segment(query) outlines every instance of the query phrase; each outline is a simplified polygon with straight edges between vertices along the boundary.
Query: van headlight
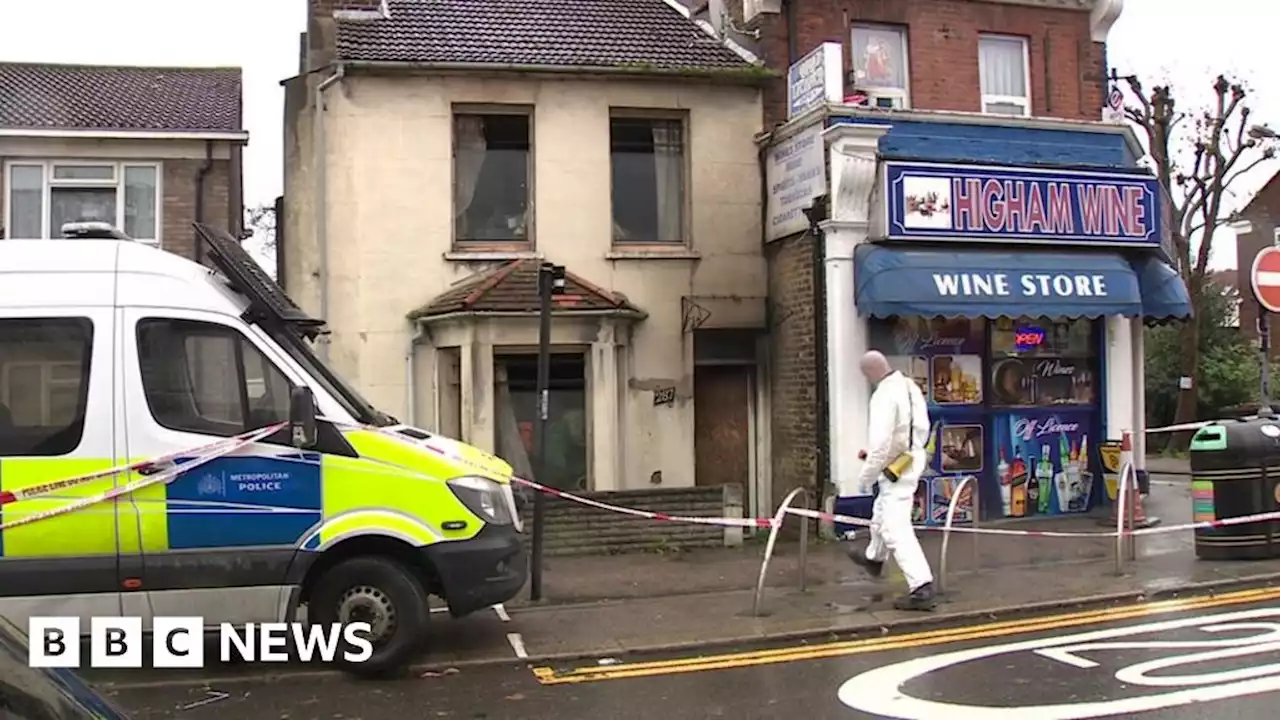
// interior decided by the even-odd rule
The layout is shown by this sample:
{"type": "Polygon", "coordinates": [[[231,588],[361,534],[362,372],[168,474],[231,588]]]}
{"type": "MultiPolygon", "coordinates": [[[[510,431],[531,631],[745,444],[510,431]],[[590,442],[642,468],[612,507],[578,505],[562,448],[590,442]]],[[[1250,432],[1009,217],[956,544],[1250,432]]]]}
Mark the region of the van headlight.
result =
{"type": "Polygon", "coordinates": [[[457,499],[471,512],[487,522],[499,525],[508,525],[514,522],[509,502],[504,495],[500,484],[488,478],[472,476],[466,476],[449,480],[447,484],[457,499]]]}

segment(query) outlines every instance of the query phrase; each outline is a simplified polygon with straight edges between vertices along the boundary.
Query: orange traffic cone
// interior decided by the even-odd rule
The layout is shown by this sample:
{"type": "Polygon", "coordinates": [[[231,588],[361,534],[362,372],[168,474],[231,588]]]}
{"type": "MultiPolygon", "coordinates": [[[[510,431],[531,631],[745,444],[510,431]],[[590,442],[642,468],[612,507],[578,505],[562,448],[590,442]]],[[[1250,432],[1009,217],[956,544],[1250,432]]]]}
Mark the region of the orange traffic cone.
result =
{"type": "MultiPolygon", "coordinates": [[[[1134,474],[1128,477],[1122,476],[1119,481],[1130,483],[1125,502],[1132,505],[1133,513],[1133,520],[1132,529],[1138,529],[1155,526],[1160,522],[1158,518],[1148,517],[1145,510],[1144,496],[1140,493],[1137,480],[1136,467],[1134,474]]],[[[1132,435],[1129,431],[1123,431],[1121,442],[1121,469],[1127,464],[1134,463],[1132,435]]],[[[1117,492],[1117,501],[1111,504],[1110,515],[1111,526],[1115,527],[1118,522],[1119,502],[1119,495],[1117,492]]]]}

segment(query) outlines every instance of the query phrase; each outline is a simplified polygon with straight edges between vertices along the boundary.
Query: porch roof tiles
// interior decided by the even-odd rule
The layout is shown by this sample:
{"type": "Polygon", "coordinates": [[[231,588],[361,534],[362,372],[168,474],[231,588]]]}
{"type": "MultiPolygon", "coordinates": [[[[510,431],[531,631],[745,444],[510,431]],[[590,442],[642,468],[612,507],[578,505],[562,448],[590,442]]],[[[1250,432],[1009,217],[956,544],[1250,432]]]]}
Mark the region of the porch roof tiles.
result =
{"type": "MultiPolygon", "coordinates": [[[[445,291],[426,305],[409,313],[409,320],[415,320],[455,313],[535,313],[539,311],[538,281],[539,260],[534,259],[517,259],[471,276],[445,291]]],[[[553,296],[553,311],[563,312],[604,311],[643,316],[643,311],[633,305],[623,295],[608,291],[567,270],[565,271],[565,293],[553,296]]]]}

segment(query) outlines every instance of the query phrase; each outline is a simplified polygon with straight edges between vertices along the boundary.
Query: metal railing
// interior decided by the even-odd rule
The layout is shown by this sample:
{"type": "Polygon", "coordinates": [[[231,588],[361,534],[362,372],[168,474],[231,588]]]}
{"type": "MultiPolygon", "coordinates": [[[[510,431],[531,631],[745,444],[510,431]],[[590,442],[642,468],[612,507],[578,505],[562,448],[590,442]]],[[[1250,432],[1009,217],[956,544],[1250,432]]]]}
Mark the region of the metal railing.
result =
{"type": "Polygon", "coordinates": [[[1125,560],[1136,561],[1136,537],[1132,532],[1136,523],[1136,503],[1129,495],[1137,490],[1137,472],[1132,462],[1126,462],[1121,468],[1117,493],[1117,507],[1115,560],[1115,573],[1123,577],[1125,569],[1125,560]]]}
{"type": "MultiPolygon", "coordinates": [[[[954,491],[949,503],[944,527],[939,559],[939,569],[936,579],[937,590],[941,593],[946,592],[949,550],[950,542],[955,514],[966,487],[972,485],[970,506],[971,510],[971,522],[973,527],[977,528],[979,524],[979,510],[978,485],[976,481],[976,476],[969,475],[964,477],[954,491]]],[[[973,558],[975,569],[978,564],[978,533],[971,533],[973,558]]]]}
{"type": "MultiPolygon", "coordinates": [[[[768,568],[783,521],[797,496],[803,496],[804,509],[810,509],[808,488],[802,486],[794,489],[786,495],[775,514],[769,536],[767,541],[753,600],[753,615],[761,617],[763,596],[767,578],[768,568]]],[[[806,570],[809,518],[801,515],[800,556],[800,591],[806,590],[807,584],[806,570]]]]}

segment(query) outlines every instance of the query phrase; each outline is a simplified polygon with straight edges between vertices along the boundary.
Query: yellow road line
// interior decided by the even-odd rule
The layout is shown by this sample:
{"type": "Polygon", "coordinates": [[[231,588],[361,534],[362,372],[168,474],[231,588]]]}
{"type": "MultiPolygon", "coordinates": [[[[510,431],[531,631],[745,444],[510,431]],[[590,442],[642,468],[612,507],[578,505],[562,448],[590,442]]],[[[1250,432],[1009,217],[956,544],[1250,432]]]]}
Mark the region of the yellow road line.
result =
{"type": "Polygon", "coordinates": [[[549,667],[534,667],[533,674],[543,685],[566,684],[738,668],[920,647],[1111,622],[1157,614],[1163,614],[1280,599],[1280,588],[1261,588],[1205,597],[1178,599],[1043,617],[917,632],[902,635],[801,646],[607,666],[588,666],[560,673],[549,667]]]}

